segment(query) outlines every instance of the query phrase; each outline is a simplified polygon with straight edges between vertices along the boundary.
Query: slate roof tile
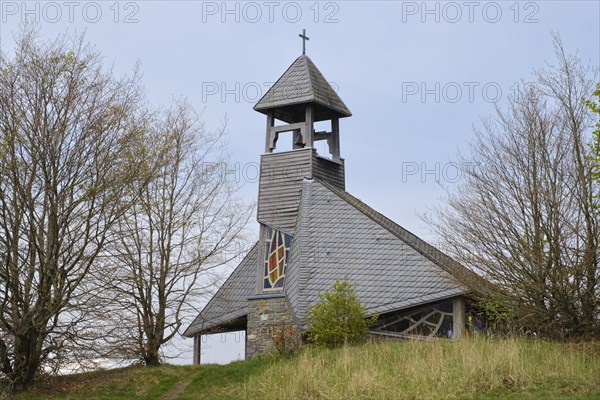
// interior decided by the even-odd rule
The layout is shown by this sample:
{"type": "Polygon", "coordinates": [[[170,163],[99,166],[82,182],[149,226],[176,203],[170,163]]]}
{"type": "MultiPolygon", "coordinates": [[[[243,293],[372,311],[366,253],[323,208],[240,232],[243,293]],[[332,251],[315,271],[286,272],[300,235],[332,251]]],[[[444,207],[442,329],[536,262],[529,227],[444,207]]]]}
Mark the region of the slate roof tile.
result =
{"type": "Polygon", "coordinates": [[[192,336],[199,331],[206,331],[225,323],[247,315],[247,299],[255,293],[256,287],[257,269],[258,243],[256,243],[220,288],[186,330],[183,336],[192,336]]]}
{"type": "Polygon", "coordinates": [[[264,112],[269,109],[280,108],[287,106],[305,103],[316,103],[327,107],[337,112],[342,116],[350,116],[351,113],[346,106],[309,57],[305,55],[301,55],[294,62],[269,90],[265,94],[254,107],[254,110],[264,112]]]}
{"type": "Polygon", "coordinates": [[[408,236],[401,227],[391,221],[375,220],[376,212],[355,198],[318,180],[304,180],[302,194],[294,243],[311,248],[324,248],[323,257],[318,261],[302,252],[289,260],[286,290],[297,321],[306,328],[306,311],[317,301],[319,293],[330,288],[336,278],[347,276],[365,307],[371,312],[385,312],[413,305],[421,299],[433,300],[466,293],[469,289],[460,285],[451,273],[415,249],[417,245],[423,246],[419,239],[408,236]],[[404,239],[407,235],[412,241],[407,244],[404,239]],[[299,284],[291,282],[303,276],[299,284]]]}
{"type": "MultiPolygon", "coordinates": [[[[472,273],[444,254],[346,192],[315,179],[303,181],[298,214],[289,256],[284,289],[295,320],[302,328],[306,328],[307,311],[318,299],[319,293],[329,289],[337,278],[346,276],[353,285],[359,298],[370,314],[390,312],[467,293],[474,288],[463,283],[462,278],[472,273]]],[[[224,322],[247,315],[247,298],[255,294],[256,288],[258,247],[257,243],[187,330],[187,335],[212,328],[224,322]]]]}

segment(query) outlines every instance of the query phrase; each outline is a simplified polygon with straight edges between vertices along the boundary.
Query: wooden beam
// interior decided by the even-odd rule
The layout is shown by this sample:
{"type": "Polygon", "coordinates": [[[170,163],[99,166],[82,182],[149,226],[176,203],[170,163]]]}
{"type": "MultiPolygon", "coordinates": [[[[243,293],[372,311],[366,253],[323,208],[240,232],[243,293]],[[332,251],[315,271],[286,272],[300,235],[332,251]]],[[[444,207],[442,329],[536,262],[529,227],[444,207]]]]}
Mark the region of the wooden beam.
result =
{"type": "Polygon", "coordinates": [[[285,125],[273,126],[270,127],[270,132],[273,133],[273,132],[278,133],[303,129],[307,126],[302,122],[300,123],[289,124],[285,125]]]}
{"type": "Polygon", "coordinates": [[[330,132],[324,131],[314,132],[314,141],[327,140],[329,135],[332,133],[330,132]]]}
{"type": "Polygon", "coordinates": [[[339,161],[340,159],[340,152],[339,129],[339,118],[335,117],[331,119],[331,125],[332,131],[330,136],[328,139],[329,152],[334,160],[339,161]]]}
{"type": "Polygon", "coordinates": [[[292,124],[276,126],[271,126],[269,135],[270,141],[269,148],[270,146],[270,152],[276,148],[276,144],[278,137],[279,133],[291,131],[293,132],[293,140],[292,138],[293,149],[305,148],[306,142],[306,133],[305,131],[306,127],[305,123],[296,123],[292,124]]]}
{"type": "Polygon", "coordinates": [[[314,113],[313,106],[310,104],[306,106],[305,129],[306,135],[302,135],[305,137],[305,142],[306,146],[312,148],[314,140],[313,130],[314,124],[314,113]]]}
{"type": "Polygon", "coordinates": [[[195,335],[194,336],[193,357],[193,365],[200,365],[201,361],[201,334],[197,334],[195,335]]]}
{"type": "Polygon", "coordinates": [[[464,297],[460,296],[453,299],[453,328],[452,339],[458,339],[464,337],[465,333],[465,301],[464,297]]]}
{"type": "Polygon", "coordinates": [[[266,138],[265,149],[265,153],[271,153],[274,148],[274,144],[272,148],[271,128],[274,126],[274,120],[273,111],[269,111],[267,115],[267,121],[266,138]]]}

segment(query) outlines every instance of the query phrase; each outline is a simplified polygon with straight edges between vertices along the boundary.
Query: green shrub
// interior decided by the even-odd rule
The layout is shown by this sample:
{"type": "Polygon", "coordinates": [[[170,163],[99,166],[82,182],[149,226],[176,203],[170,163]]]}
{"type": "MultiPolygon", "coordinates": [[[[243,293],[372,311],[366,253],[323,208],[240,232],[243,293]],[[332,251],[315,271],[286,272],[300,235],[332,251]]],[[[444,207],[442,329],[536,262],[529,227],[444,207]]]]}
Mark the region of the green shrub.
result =
{"type": "Polygon", "coordinates": [[[368,318],[366,308],[362,306],[351,284],[345,278],[336,280],[331,289],[319,295],[319,301],[309,311],[309,331],[308,338],[311,343],[321,346],[334,347],[345,344],[353,344],[362,342],[366,340],[370,327],[377,321],[378,314],[368,318]]]}
{"type": "MultiPolygon", "coordinates": [[[[501,297],[492,297],[483,295],[475,297],[472,312],[475,317],[484,324],[487,335],[495,335],[512,336],[526,332],[527,323],[519,323],[519,313],[516,305],[501,297]]],[[[526,322],[526,318],[525,320],[521,322],[526,322]]]]}

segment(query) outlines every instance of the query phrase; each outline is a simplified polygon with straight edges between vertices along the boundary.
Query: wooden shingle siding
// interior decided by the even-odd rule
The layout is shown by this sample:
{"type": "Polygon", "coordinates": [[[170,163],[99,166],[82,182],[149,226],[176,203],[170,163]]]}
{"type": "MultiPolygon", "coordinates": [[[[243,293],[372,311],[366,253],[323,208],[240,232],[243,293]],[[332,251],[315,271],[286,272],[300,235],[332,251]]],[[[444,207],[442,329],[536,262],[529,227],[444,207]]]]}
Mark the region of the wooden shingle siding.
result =
{"type": "Polygon", "coordinates": [[[314,148],[305,148],[289,151],[264,154],[261,158],[261,167],[259,189],[258,212],[258,221],[293,234],[297,216],[303,179],[317,178],[330,184],[342,190],[345,188],[344,177],[344,161],[336,162],[319,156],[314,148]]]}
{"type": "Polygon", "coordinates": [[[315,152],[314,156],[313,167],[313,176],[322,181],[326,182],[339,189],[345,190],[344,160],[338,162],[318,156],[315,152]]]}
{"type": "Polygon", "coordinates": [[[261,165],[258,206],[258,221],[293,234],[298,208],[303,179],[312,177],[312,149],[307,148],[283,152],[265,154],[261,156],[261,165]]]}

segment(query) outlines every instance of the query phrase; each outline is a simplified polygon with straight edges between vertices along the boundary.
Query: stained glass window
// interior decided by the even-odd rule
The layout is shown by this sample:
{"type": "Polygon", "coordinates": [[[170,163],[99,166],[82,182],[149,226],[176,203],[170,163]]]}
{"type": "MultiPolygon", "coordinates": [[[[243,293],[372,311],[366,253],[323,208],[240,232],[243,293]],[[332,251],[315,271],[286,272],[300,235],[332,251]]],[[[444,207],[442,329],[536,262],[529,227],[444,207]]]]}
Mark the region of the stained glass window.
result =
{"type": "Polygon", "coordinates": [[[266,240],[264,266],[264,290],[278,290],[283,288],[288,255],[291,241],[291,236],[284,233],[274,228],[268,227],[266,240]]]}
{"type": "Polygon", "coordinates": [[[438,303],[429,305],[410,311],[405,311],[387,314],[378,320],[377,325],[373,330],[386,335],[409,338],[414,337],[430,337],[451,338],[453,333],[453,304],[452,299],[438,303]]]}

